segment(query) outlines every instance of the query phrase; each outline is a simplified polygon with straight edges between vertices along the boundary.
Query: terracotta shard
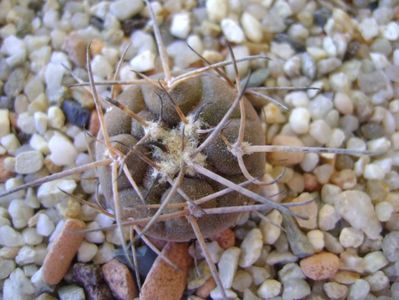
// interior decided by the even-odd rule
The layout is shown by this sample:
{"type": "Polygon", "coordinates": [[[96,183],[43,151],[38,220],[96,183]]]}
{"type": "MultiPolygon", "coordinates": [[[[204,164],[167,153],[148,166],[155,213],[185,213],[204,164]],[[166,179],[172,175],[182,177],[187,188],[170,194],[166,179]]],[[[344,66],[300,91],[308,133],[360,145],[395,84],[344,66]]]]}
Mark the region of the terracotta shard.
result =
{"type": "Polygon", "coordinates": [[[86,227],[84,222],[76,219],[67,219],[61,231],[58,236],[49,247],[50,247],[49,251],[45,259],[42,267],[43,273],[43,280],[50,285],[54,285],[59,283],[67,272],[73,259],[77,252],[84,238],[84,233],[80,232],[86,227]]]}
{"type": "Polygon", "coordinates": [[[106,281],[111,290],[114,297],[119,300],[125,300],[137,298],[138,294],[137,289],[132,275],[127,266],[115,259],[113,259],[107,263],[102,266],[103,274],[106,281]]]}
{"type": "Polygon", "coordinates": [[[187,283],[188,270],[191,263],[191,258],[188,253],[188,243],[180,243],[168,242],[162,251],[163,255],[170,259],[180,270],[177,270],[168,264],[160,257],[156,259],[142,287],[140,295],[140,300],[172,300],[181,299],[187,283]]]}

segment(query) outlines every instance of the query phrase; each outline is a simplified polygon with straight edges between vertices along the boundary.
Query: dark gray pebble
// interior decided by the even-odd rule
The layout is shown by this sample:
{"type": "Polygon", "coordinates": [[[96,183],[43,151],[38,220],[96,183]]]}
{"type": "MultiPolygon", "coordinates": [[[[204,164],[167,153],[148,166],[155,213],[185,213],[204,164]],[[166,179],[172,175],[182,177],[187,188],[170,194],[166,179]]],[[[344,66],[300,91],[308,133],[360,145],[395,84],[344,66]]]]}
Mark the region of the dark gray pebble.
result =
{"type": "Polygon", "coordinates": [[[68,122],[82,128],[88,128],[91,113],[89,109],[83,108],[79,103],[69,100],[65,100],[62,105],[62,109],[65,115],[68,122]]]}

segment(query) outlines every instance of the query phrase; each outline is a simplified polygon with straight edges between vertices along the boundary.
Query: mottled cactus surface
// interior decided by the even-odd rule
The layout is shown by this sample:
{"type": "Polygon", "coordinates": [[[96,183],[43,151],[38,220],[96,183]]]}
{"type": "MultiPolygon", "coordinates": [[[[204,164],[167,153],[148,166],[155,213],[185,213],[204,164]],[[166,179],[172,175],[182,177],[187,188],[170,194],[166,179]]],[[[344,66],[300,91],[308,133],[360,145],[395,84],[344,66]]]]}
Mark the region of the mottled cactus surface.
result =
{"type": "MultiPolygon", "coordinates": [[[[214,139],[199,153],[194,156],[194,152],[221,120],[237,96],[237,90],[230,86],[226,81],[215,74],[208,72],[181,82],[167,92],[156,84],[132,85],[119,95],[115,101],[123,104],[147,121],[145,127],[116,106],[109,107],[105,115],[105,124],[113,146],[126,156],[124,163],[128,168],[144,198],[144,203],[133,188],[127,177],[122,173],[118,178],[119,197],[124,219],[131,217],[136,219],[154,216],[156,209],[147,205],[162,203],[170,191],[171,185],[166,178],[176,178],[182,171],[180,187],[192,201],[226,188],[215,181],[200,175],[190,168],[190,161],[205,167],[233,182],[240,183],[246,180],[241,171],[236,157],[228,148],[237,141],[240,125],[240,107],[236,108],[220,134],[214,139]],[[182,121],[175,107],[178,106],[186,118],[186,122],[182,121]],[[156,166],[148,164],[142,156],[148,157],[156,166]]],[[[230,193],[207,202],[197,208],[199,215],[197,220],[203,236],[209,237],[235,224],[238,214],[219,214],[209,215],[200,213],[201,208],[209,208],[241,205],[248,202],[247,198],[236,192],[230,193]]],[[[183,216],[168,220],[154,223],[147,231],[147,235],[160,239],[176,241],[184,241],[196,238],[187,217],[183,216]]],[[[264,135],[259,117],[250,102],[244,96],[245,118],[244,142],[256,145],[264,145],[264,135]]],[[[106,200],[104,204],[108,208],[113,208],[113,200],[111,166],[97,168],[101,189],[106,200]]],[[[265,154],[260,152],[243,156],[245,165],[253,177],[263,176],[265,165],[265,154]]],[[[170,213],[184,208],[180,207],[173,207],[173,203],[187,203],[181,194],[176,193],[169,202],[163,213],[170,213]]],[[[102,141],[104,135],[100,132],[96,146],[96,160],[107,158],[107,149],[102,141]]]]}

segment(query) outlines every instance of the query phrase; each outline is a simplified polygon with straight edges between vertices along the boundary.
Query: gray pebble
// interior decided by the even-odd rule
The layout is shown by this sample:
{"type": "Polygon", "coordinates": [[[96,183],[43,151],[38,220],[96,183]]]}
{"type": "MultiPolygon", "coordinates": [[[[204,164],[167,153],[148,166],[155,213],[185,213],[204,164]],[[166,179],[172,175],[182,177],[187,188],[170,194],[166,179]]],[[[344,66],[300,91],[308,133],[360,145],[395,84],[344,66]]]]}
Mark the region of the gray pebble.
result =
{"type": "Polygon", "coordinates": [[[314,22],[317,26],[324,27],[324,26],[331,15],[331,11],[327,8],[323,7],[321,8],[316,10],[313,15],[314,22]]]}
{"type": "Polygon", "coordinates": [[[282,296],[284,300],[287,300],[302,299],[309,295],[311,292],[310,288],[308,284],[305,280],[301,279],[292,279],[284,283],[284,287],[283,294],[282,296]]]}
{"type": "Polygon", "coordinates": [[[387,234],[384,238],[382,244],[382,248],[384,255],[389,261],[394,262],[399,260],[399,233],[398,231],[394,231],[387,234]]]}
{"type": "Polygon", "coordinates": [[[330,58],[324,59],[319,61],[317,65],[318,71],[319,76],[322,76],[331,72],[338,68],[342,63],[338,58],[332,57],[330,58]]]}
{"type": "Polygon", "coordinates": [[[306,235],[301,231],[293,218],[287,215],[283,215],[283,220],[284,228],[286,229],[286,233],[290,247],[293,253],[298,257],[302,258],[313,254],[314,250],[306,235]]]}
{"type": "Polygon", "coordinates": [[[317,71],[315,62],[313,58],[310,54],[306,53],[305,52],[302,56],[302,73],[307,77],[310,79],[314,79],[316,75],[316,71],[317,71]]]}
{"type": "Polygon", "coordinates": [[[370,47],[370,51],[379,53],[384,54],[387,56],[392,52],[392,48],[391,43],[386,39],[382,38],[378,38],[374,40],[370,47]]]}
{"type": "Polygon", "coordinates": [[[383,126],[377,123],[372,122],[364,124],[360,127],[360,131],[363,137],[368,140],[373,139],[379,138],[384,136],[384,130],[383,126]]]}
{"type": "Polygon", "coordinates": [[[10,97],[14,97],[18,95],[22,90],[24,86],[25,83],[26,71],[24,68],[17,68],[11,72],[4,86],[4,91],[6,95],[10,97]]]}

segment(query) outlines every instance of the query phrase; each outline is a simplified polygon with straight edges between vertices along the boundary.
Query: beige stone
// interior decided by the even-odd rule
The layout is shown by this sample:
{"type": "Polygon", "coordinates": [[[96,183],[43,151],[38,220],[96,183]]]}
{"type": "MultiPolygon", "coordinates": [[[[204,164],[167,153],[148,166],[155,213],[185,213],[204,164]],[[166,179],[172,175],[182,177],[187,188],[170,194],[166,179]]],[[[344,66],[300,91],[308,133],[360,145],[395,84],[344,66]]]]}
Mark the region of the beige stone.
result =
{"type": "Polygon", "coordinates": [[[301,260],[300,265],[303,272],[308,278],[315,280],[323,280],[328,279],[334,277],[338,270],[339,266],[339,258],[335,255],[331,253],[327,252],[322,252],[311,256],[301,260]]]}

